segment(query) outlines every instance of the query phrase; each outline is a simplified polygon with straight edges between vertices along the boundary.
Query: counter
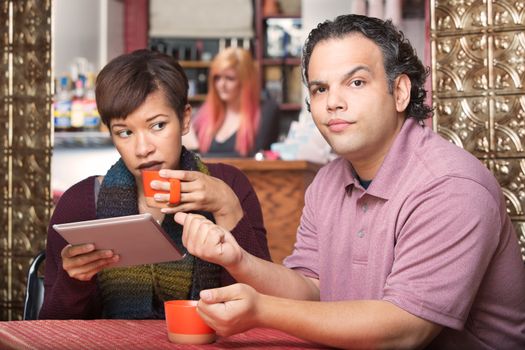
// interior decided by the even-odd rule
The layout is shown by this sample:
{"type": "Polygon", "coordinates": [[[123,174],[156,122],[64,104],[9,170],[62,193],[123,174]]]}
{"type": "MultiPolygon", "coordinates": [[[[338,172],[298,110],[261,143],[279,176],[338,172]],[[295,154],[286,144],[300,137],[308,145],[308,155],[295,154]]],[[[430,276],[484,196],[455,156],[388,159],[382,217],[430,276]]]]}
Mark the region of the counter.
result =
{"type": "Polygon", "coordinates": [[[243,171],[247,176],[254,188],[261,204],[268,240],[271,255],[274,262],[279,263],[292,252],[295,241],[296,232],[300,221],[300,217],[304,206],[304,196],[306,189],[313,179],[316,173],[322,165],[303,161],[292,161],[270,160],[257,161],[253,159],[243,158],[208,158],[203,161],[210,163],[215,163],[219,162],[232,165],[243,171]]]}

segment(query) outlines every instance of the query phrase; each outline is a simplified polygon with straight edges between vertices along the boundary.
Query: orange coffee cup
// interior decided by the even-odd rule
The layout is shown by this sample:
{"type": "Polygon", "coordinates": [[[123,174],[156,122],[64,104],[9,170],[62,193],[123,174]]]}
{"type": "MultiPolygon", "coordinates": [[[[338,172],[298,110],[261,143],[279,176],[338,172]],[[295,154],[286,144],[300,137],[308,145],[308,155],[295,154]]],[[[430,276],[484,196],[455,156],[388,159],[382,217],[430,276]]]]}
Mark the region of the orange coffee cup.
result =
{"type": "Polygon", "coordinates": [[[169,341],[180,344],[205,344],[214,342],[216,338],[215,331],[205,323],[203,319],[199,315],[196,308],[198,301],[194,300],[174,300],[170,301],[165,301],[164,304],[167,327],[169,341]]]}
{"type": "Polygon", "coordinates": [[[147,205],[151,207],[162,208],[168,207],[170,205],[177,205],[180,201],[180,180],[171,178],[169,179],[160,177],[159,171],[155,170],[143,170],[142,173],[143,186],[147,205]],[[165,191],[153,189],[150,185],[152,180],[157,180],[171,183],[170,184],[170,191],[165,191]],[[162,193],[170,195],[169,202],[157,202],[154,198],[155,193],[162,193]]]}

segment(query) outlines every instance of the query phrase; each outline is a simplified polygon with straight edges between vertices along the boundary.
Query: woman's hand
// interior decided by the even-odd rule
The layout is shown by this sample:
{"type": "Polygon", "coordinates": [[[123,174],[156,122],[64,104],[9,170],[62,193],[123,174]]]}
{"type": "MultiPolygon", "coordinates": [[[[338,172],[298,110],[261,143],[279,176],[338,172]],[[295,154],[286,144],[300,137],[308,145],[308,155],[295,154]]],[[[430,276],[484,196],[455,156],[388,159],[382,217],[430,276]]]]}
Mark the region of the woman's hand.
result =
{"type": "MultiPolygon", "coordinates": [[[[174,170],[164,169],[160,171],[160,176],[167,178],[175,178],[181,180],[181,195],[179,204],[168,208],[163,208],[162,212],[168,214],[180,212],[188,212],[198,210],[211,212],[214,216],[216,223],[228,230],[232,230],[242,218],[244,214],[238,198],[232,189],[220,179],[195,171],[174,170]]],[[[169,183],[161,181],[152,181],[152,188],[165,191],[169,191],[169,183]]],[[[165,202],[169,201],[169,194],[156,194],[154,198],[160,202],[165,202]]]]}
{"type": "Polygon", "coordinates": [[[209,326],[216,330],[217,334],[221,336],[228,336],[239,333],[258,326],[260,323],[259,317],[260,299],[261,295],[253,288],[245,284],[238,283],[226,287],[201,291],[200,296],[201,298],[198,304],[197,309],[200,315],[209,326]]]}
{"type": "Polygon", "coordinates": [[[73,245],[69,244],[64,247],[61,252],[62,262],[63,269],[67,272],[70,277],[82,281],[89,281],[96,274],[104,268],[119,261],[119,255],[114,254],[112,250],[95,250],[95,246],[89,242],[88,244],[73,245]]]}

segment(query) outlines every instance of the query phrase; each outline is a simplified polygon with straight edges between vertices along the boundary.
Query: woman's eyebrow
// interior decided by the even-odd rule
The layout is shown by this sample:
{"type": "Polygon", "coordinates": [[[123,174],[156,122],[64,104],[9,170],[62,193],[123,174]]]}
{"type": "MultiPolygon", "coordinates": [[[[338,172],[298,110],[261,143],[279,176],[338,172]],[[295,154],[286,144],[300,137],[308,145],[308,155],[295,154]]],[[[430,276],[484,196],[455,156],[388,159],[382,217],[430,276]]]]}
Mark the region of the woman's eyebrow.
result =
{"type": "Polygon", "coordinates": [[[160,116],[167,116],[167,115],[163,113],[159,113],[157,114],[152,116],[146,119],[146,122],[149,122],[155,119],[160,116]]]}
{"type": "MultiPolygon", "coordinates": [[[[158,117],[163,116],[167,116],[166,114],[162,113],[158,113],[146,119],[146,122],[150,122],[158,117]]],[[[128,126],[124,123],[113,123],[111,126],[111,128],[116,127],[124,127],[128,126]]]]}

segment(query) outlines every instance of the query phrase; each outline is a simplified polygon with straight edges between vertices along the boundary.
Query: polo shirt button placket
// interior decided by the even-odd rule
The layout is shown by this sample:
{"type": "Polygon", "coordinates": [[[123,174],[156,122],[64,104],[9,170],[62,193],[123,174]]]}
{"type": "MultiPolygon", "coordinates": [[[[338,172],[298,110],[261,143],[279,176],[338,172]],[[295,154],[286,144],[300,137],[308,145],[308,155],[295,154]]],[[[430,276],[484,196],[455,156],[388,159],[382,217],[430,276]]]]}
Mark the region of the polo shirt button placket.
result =
{"type": "Polygon", "coordinates": [[[368,209],[368,205],[366,203],[362,205],[362,209],[364,213],[366,213],[368,209]]]}
{"type": "Polygon", "coordinates": [[[365,234],[363,230],[359,230],[357,233],[357,237],[362,238],[363,238],[365,234]]]}

